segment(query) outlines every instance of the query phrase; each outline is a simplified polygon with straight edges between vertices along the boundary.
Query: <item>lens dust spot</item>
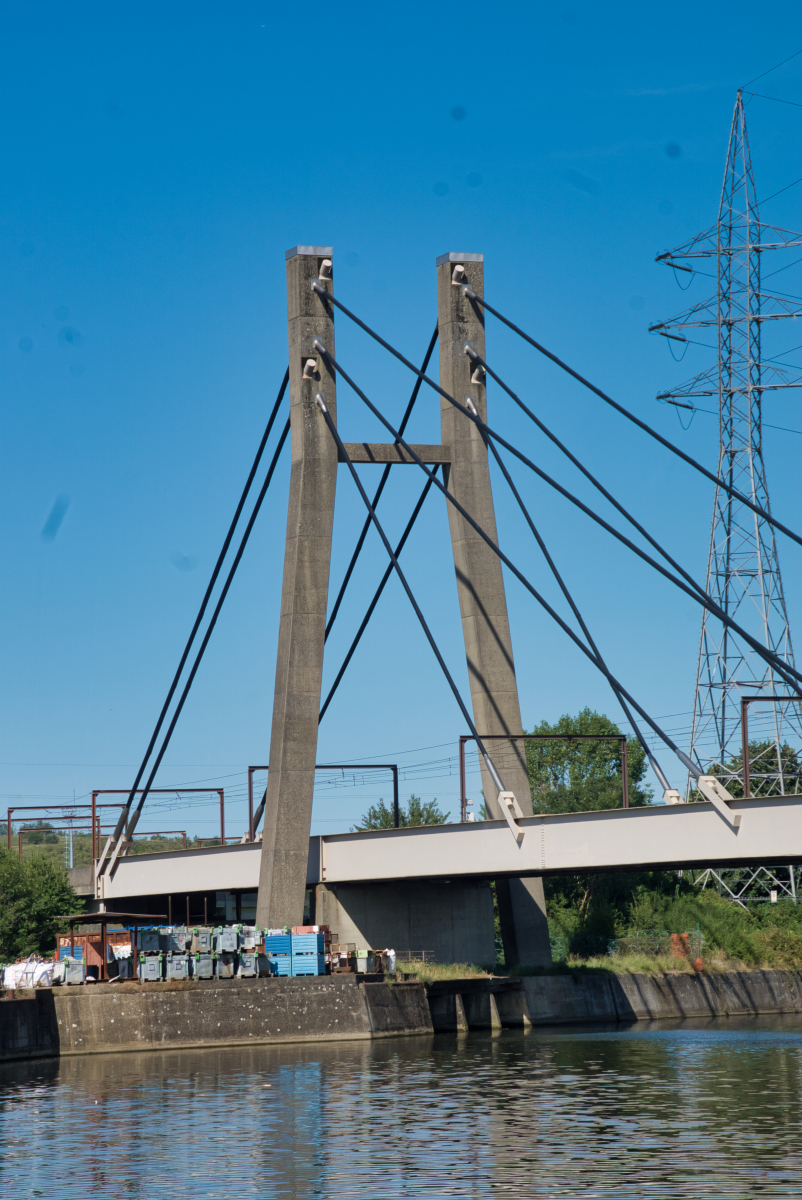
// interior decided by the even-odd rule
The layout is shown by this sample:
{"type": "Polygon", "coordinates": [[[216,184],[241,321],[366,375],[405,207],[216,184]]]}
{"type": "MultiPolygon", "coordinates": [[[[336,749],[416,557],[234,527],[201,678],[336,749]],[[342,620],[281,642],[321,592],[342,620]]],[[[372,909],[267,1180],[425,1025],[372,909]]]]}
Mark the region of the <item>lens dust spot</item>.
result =
{"type": "Polygon", "coordinates": [[[173,551],[168,558],[177,571],[184,573],[190,572],[195,569],[198,564],[198,560],[196,556],[188,555],[178,551],[173,551]]]}
{"type": "Polygon", "coordinates": [[[60,529],[70,504],[70,497],[65,494],[60,494],[55,501],[40,534],[41,540],[47,543],[53,543],[60,529]]]}
{"type": "Polygon", "coordinates": [[[670,141],[664,147],[666,155],[673,159],[679,158],[683,153],[682,148],[676,141],[670,141]]]}
{"type": "Polygon", "coordinates": [[[83,337],[79,331],[69,326],[65,326],[59,332],[58,336],[61,343],[68,346],[75,347],[79,347],[83,342],[83,337]]]}
{"type": "Polygon", "coordinates": [[[467,109],[459,104],[451,109],[451,117],[456,121],[462,121],[467,117],[467,109]]]}

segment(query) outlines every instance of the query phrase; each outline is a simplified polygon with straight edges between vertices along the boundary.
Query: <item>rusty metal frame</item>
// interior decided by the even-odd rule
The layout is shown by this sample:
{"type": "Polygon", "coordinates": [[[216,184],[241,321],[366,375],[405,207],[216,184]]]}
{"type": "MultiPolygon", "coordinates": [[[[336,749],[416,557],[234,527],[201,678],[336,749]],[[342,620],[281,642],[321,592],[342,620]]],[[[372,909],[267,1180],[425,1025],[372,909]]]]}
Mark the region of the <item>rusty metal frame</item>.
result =
{"type": "MultiPolygon", "coordinates": [[[[627,735],[564,734],[546,735],[531,734],[513,735],[502,734],[490,735],[481,735],[483,741],[495,740],[514,741],[596,741],[611,740],[621,743],[622,765],[622,808],[629,809],[629,791],[627,767],[627,735]]],[[[468,741],[476,740],[475,735],[460,735],[459,742],[460,798],[460,821],[467,821],[467,811],[465,746],[468,741]]]]}
{"type": "MultiPolygon", "coordinates": [[[[178,788],[150,788],[148,794],[167,794],[171,795],[196,794],[218,794],[220,801],[220,845],[225,846],[224,788],[204,788],[190,787],[186,788],[180,787],[178,788]]],[[[94,815],[97,796],[107,794],[119,794],[130,795],[130,789],[97,789],[92,791],[92,806],[94,815]]],[[[93,866],[100,856],[100,847],[98,838],[97,854],[93,853],[93,866]]],[[[145,789],[137,789],[135,794],[141,794],[145,789]]],[[[125,836],[127,840],[128,829],[126,824],[125,836]]],[[[186,837],[184,850],[186,848],[186,837]]]]}
{"type": "MultiPolygon", "coordinates": [[[[330,763],[325,764],[316,764],[315,770],[331,769],[352,770],[391,770],[393,777],[393,805],[394,827],[400,828],[399,791],[399,769],[397,764],[388,764],[330,763]]],[[[252,843],[255,839],[253,776],[256,771],[269,771],[269,765],[248,766],[248,841],[252,843]]]]}
{"type": "Polygon", "coordinates": [[[741,726],[742,748],[743,782],[743,788],[744,798],[751,798],[751,789],[750,766],[748,732],[748,707],[750,703],[759,702],[777,703],[782,702],[799,702],[799,696],[771,695],[748,695],[741,698],[741,726]]]}

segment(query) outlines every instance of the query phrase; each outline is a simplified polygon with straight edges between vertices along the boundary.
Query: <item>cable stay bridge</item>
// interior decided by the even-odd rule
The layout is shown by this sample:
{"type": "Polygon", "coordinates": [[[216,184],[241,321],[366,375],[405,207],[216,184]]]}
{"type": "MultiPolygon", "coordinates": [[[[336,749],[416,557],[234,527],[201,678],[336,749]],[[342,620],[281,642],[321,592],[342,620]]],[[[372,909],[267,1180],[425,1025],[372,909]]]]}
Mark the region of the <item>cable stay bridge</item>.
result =
{"type": "MultiPolygon", "coordinates": [[[[171,894],[187,896],[187,913],[199,895],[228,890],[257,892],[256,921],[266,928],[302,923],[307,888],[314,889],[318,921],[389,944],[405,944],[393,919],[426,924],[488,924],[488,880],[494,880],[507,963],[544,963],[550,958],[542,878],[548,873],[778,863],[802,859],[802,794],[771,794],[734,796],[720,776],[686,753],[645,709],[605,659],[509,471],[513,461],[536,476],[701,609],[705,618],[745,644],[784,687],[780,700],[800,712],[802,675],[795,666],[717,602],[508,385],[484,344],[487,313],[673,456],[778,534],[802,547],[802,538],[723,473],[713,473],[542,345],[485,299],[482,254],[453,252],[437,258],[437,323],[419,367],[335,296],[332,248],[298,245],[287,253],[289,362],[242,494],[138,772],[112,832],[92,862],[91,895],[96,906],[142,903],[171,894]],[[310,837],[318,730],[391,576],[401,584],[478,752],[488,820],[310,837]],[[239,844],[149,855],[129,855],[134,833],[287,442],[291,465],[277,660],[266,789],[239,844]],[[630,808],[625,790],[619,810],[533,814],[502,565],[605,679],[663,788],[663,805],[630,808]],[[436,491],[447,506],[471,697],[461,695],[401,564],[402,552],[426,499],[436,491]],[[494,428],[487,404],[487,377],[616,510],[628,532],[606,520],[543,469],[527,446],[515,445],[494,428]],[[394,424],[335,351],[335,318],[348,320],[410,371],[413,387],[401,420],[394,424]],[[387,567],[326,697],[321,697],[324,649],[371,527],[387,555],[387,567]],[[490,473],[491,462],[501,474],[575,621],[562,618],[498,541],[490,473]],[[349,475],[366,513],[334,603],[328,597],[337,474],[349,475]],[[422,489],[399,541],[392,543],[380,518],[381,498],[394,467],[419,471],[422,489]],[[385,429],[382,443],[343,443],[337,424],[338,388],[344,386],[385,429]],[[441,442],[427,445],[408,442],[404,433],[423,387],[440,396],[441,442]],[[668,781],[671,773],[693,780],[692,804],[668,781]],[[379,482],[369,493],[356,467],[375,463],[379,482]],[[439,383],[428,374],[436,347],[439,352],[439,383]]],[[[462,953],[481,954],[476,945],[462,940],[462,953]]]]}

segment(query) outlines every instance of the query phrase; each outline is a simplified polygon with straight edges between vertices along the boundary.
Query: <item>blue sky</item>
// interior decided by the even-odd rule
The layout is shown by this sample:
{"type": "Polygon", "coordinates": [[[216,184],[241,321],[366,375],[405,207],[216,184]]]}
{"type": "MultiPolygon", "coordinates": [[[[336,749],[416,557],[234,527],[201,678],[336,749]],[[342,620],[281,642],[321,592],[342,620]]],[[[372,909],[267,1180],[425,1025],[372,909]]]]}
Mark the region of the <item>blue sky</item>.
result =
{"type": "MultiPolygon", "coordinates": [[[[374,5],[185,4],[6,6],[2,19],[3,167],[0,189],[0,375],[0,803],[44,803],[131,784],[286,367],[285,249],[297,243],[333,244],[337,295],[412,358],[421,357],[436,319],[435,256],[452,249],[484,252],[487,299],[691,453],[715,466],[717,422],[699,413],[687,432],[654,394],[710,364],[710,352],[693,346],[681,365],[646,327],[707,295],[703,277],[684,295],[654,256],[715,221],[735,89],[792,52],[798,5],[777,3],[768,22],[737,0],[723,22],[716,6],[676,3],[668,10],[632,4],[483,5],[411,3],[386,14],[374,5]]],[[[286,462],[277,476],[157,782],[226,784],[234,831],[243,823],[244,767],[268,758],[287,483],[286,462]]],[[[514,473],[610,664],[649,711],[687,740],[701,612],[519,469],[514,473]]],[[[427,762],[401,784],[456,811],[459,714],[397,583],[391,584],[320,732],[319,760],[427,762]]],[[[705,570],[712,490],[705,482],[488,319],[488,359],[698,578],[705,570]]],[[[588,706],[619,716],[605,684],[513,580],[508,595],[525,725],[588,706]]],[[[465,696],[467,685],[445,510],[432,496],[403,557],[409,577],[465,696]]],[[[759,197],[770,196],[799,176],[802,108],[753,98],[747,113],[759,197]]],[[[404,409],[411,378],[340,317],[336,342],[342,364],[396,416],[404,409]]],[[[766,430],[766,456],[774,511],[797,528],[799,435],[766,430]]],[[[327,655],[324,688],[332,678],[385,564],[380,543],[370,540],[327,655]]],[[[586,498],[590,493],[491,387],[490,421],[586,498]]],[[[505,547],[550,597],[555,594],[509,498],[496,489],[497,518],[505,547]]],[[[385,786],[319,792],[314,831],[344,829],[385,786]]],[[[337,587],[363,514],[347,474],[340,473],[331,586],[337,587]]],[[[397,472],[382,504],[388,530],[399,533],[421,484],[412,471],[397,472]]],[[[214,832],[214,805],[153,811],[148,826],[214,832]]],[[[341,388],[339,423],[345,440],[383,437],[358,399],[341,388]]],[[[802,56],[754,85],[763,94],[802,104],[802,56]]],[[[802,617],[800,549],[779,542],[792,630],[802,617]]],[[[802,186],[769,200],[761,216],[790,229],[802,227],[802,186]]],[[[409,435],[421,442],[439,437],[438,400],[422,393],[409,435]]],[[[766,422],[802,430],[794,392],[767,399],[766,422]]],[[[795,346],[787,329],[772,335],[775,352],[795,346]]],[[[788,269],[783,287],[799,290],[799,268],[788,269]]],[[[662,755],[675,784],[683,783],[678,765],[662,755]]]]}

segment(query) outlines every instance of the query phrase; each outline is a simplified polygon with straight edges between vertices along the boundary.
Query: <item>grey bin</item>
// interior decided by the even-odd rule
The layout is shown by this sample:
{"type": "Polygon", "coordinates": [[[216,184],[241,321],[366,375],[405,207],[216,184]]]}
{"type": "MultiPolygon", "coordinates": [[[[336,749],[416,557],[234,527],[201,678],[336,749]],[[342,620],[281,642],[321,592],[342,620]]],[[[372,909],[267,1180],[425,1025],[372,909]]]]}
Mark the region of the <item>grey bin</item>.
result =
{"type": "Polygon", "coordinates": [[[82,961],[75,960],[70,958],[65,961],[64,984],[83,984],[85,981],[85,968],[82,961]]]}
{"type": "Polygon", "coordinates": [[[258,955],[252,951],[244,951],[239,954],[239,963],[237,973],[238,976],[248,978],[255,977],[259,974],[258,955]]]}
{"type": "Polygon", "coordinates": [[[202,979],[212,979],[214,976],[214,959],[211,953],[204,953],[198,952],[189,960],[190,972],[193,978],[202,979]]]}
{"type": "Polygon", "coordinates": [[[141,953],[158,953],[160,948],[159,943],[159,929],[140,929],[138,932],[138,948],[141,953]]]}
{"type": "Polygon", "coordinates": [[[140,957],[138,964],[138,977],[141,982],[156,982],[160,981],[162,977],[162,973],[161,969],[162,965],[161,955],[152,955],[140,957]]]}
{"type": "Polygon", "coordinates": [[[189,974],[188,965],[188,956],[183,953],[168,953],[166,960],[166,980],[186,980],[189,974]]]}
{"type": "Polygon", "coordinates": [[[252,927],[244,927],[239,934],[239,948],[246,950],[255,950],[256,946],[256,930],[252,927]]]}
{"type": "Polygon", "coordinates": [[[173,953],[183,953],[186,951],[190,937],[189,930],[185,927],[176,926],[171,929],[169,941],[169,950],[173,953]]]}
{"type": "Polygon", "coordinates": [[[202,927],[194,929],[191,941],[191,950],[195,953],[208,953],[213,950],[212,939],[213,929],[206,927],[202,927]]]}
{"type": "Polygon", "coordinates": [[[234,978],[236,974],[237,963],[235,954],[224,953],[215,959],[215,974],[217,978],[226,979],[234,978]]]}
{"type": "Polygon", "coordinates": [[[216,941],[216,948],[218,952],[222,952],[235,953],[239,947],[239,934],[237,926],[223,926],[218,931],[216,941]]]}

